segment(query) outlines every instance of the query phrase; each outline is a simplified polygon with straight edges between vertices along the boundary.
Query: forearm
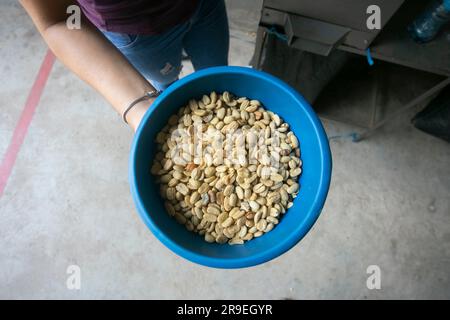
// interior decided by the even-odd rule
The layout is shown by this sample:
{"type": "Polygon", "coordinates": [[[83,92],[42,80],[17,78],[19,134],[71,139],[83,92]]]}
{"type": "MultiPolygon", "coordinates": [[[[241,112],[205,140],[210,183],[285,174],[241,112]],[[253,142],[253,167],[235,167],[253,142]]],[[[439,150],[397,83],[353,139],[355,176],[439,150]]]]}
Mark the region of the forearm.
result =
{"type": "MultiPolygon", "coordinates": [[[[68,29],[65,20],[60,18],[58,20],[50,19],[47,14],[43,19],[42,13],[37,11],[32,5],[27,5],[27,1],[23,1],[28,12],[48,45],[54,53],[66,66],[100,93],[114,108],[118,113],[122,114],[124,110],[131,102],[145,93],[154,89],[151,85],[104,36],[100,31],[83,18],[81,29],[68,29]]],[[[134,108],[127,118],[132,126],[136,128],[145,109],[150,103],[144,102],[134,108]]],[[[62,8],[56,9],[59,13],[62,8]]]]}
{"type": "Polygon", "coordinates": [[[58,23],[47,28],[43,33],[44,38],[56,56],[71,70],[94,88],[107,99],[118,112],[122,113],[129,103],[146,92],[153,89],[146,79],[141,76],[126,59],[97,29],[86,22],[80,30],[69,30],[64,23],[58,23]]]}

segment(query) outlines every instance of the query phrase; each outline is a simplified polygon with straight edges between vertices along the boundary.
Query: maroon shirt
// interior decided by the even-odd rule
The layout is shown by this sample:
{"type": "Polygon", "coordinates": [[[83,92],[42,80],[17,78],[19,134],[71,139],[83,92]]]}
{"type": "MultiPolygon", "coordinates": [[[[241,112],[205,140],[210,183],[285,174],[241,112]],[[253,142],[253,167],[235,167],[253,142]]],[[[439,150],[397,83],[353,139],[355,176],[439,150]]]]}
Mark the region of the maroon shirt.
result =
{"type": "Polygon", "coordinates": [[[178,24],[182,23],[189,19],[194,12],[198,4],[198,0],[77,0],[83,12],[91,22],[101,30],[132,34],[159,34],[178,24]]]}

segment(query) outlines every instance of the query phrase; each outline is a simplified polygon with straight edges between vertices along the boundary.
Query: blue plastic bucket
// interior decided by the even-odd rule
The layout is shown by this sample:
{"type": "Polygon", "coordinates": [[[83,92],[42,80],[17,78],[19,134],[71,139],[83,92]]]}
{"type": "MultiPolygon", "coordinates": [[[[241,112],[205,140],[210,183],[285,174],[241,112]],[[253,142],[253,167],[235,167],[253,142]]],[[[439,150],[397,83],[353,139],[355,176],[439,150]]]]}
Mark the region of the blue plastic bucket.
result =
{"type": "Polygon", "coordinates": [[[193,262],[212,267],[225,268],[236,268],[247,267],[263,263],[277,257],[291,248],[305,236],[319,216],[326,199],[331,177],[331,156],[327,137],[319,119],[306,101],[293,89],[282,81],[266,73],[243,67],[215,67],[196,72],[178,81],[172,85],[159,96],[145,115],[136,133],[132,144],[129,169],[129,177],[132,195],[139,214],[146,225],[160,241],[175,253],[193,262]],[[228,91],[236,95],[260,100],[266,108],[278,114],[289,124],[291,129],[299,139],[303,164],[303,172],[300,179],[300,192],[293,205],[281,219],[279,224],[270,232],[243,245],[233,246],[207,243],[201,236],[187,230],[166,213],[159,190],[150,171],[156,147],[154,141],[157,134],[167,122],[169,117],[193,98],[199,98],[213,91],[219,92],[228,91]]]}

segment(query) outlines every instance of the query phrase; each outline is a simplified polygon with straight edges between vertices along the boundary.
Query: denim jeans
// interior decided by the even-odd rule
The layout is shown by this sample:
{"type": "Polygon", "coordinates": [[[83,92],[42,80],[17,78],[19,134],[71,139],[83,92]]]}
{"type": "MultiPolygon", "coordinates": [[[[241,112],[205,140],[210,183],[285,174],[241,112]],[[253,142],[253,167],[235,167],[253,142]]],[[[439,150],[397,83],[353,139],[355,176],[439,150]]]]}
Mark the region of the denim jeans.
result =
{"type": "Polygon", "coordinates": [[[181,68],[182,50],[186,52],[191,60],[195,70],[216,66],[227,65],[228,61],[229,41],[229,31],[226,11],[224,0],[201,0],[194,14],[185,22],[176,26],[161,34],[155,35],[137,35],[103,31],[103,33],[125,56],[135,68],[159,90],[163,90],[178,79],[181,68]]]}

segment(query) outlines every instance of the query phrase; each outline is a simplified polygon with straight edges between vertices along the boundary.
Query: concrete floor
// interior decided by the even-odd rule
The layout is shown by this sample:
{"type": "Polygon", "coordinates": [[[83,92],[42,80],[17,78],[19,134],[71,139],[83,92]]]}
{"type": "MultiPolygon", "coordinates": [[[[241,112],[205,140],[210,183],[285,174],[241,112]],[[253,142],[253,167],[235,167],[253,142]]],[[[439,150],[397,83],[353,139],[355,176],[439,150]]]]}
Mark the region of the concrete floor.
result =
{"type": "MultiPolygon", "coordinates": [[[[284,299],[338,298],[347,299],[377,299],[450,298],[450,145],[411,128],[407,116],[395,121],[370,139],[357,144],[345,139],[331,141],[334,163],[333,180],[327,203],[319,220],[303,241],[278,259],[257,267],[241,270],[217,270],[195,265],[180,258],[167,249],[151,234],[135,212],[127,181],[128,152],[133,134],[100,96],[60,65],[56,62],[3,194],[0,198],[0,298],[31,299],[56,298],[117,298],[284,299]],[[81,268],[81,290],[70,290],[66,288],[67,267],[74,264],[81,268]],[[381,270],[381,290],[369,290],[366,286],[368,265],[378,265],[381,270]]],[[[0,2],[0,69],[2,73],[0,92],[0,158],[5,154],[33,82],[46,51],[45,45],[16,1],[8,0],[0,2]]],[[[236,1],[228,1],[232,40],[231,64],[247,65],[251,55],[259,1],[246,4],[246,9],[236,1]]],[[[329,136],[350,133],[354,128],[341,124],[324,122],[329,136]]],[[[361,101],[354,101],[355,106],[365,107],[361,101]]],[[[394,103],[403,102],[394,97],[394,103]]]]}

